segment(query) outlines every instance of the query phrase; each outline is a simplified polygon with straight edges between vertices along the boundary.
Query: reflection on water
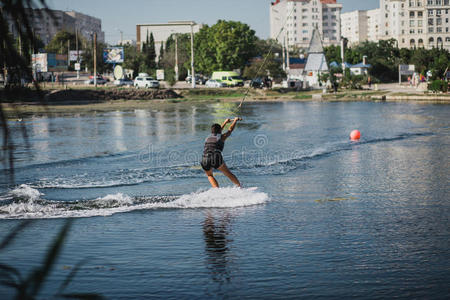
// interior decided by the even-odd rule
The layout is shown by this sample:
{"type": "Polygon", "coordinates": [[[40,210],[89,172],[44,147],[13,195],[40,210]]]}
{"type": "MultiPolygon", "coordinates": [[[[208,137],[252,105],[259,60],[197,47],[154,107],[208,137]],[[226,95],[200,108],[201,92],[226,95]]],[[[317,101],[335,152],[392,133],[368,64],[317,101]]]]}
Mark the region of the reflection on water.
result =
{"type": "Polygon", "coordinates": [[[203,224],[203,230],[206,254],[206,265],[210,272],[212,280],[220,283],[229,282],[231,279],[231,275],[229,269],[229,264],[231,259],[230,250],[230,244],[232,241],[229,237],[231,230],[231,217],[229,213],[226,213],[219,217],[214,217],[211,212],[207,212],[206,218],[203,224]]]}

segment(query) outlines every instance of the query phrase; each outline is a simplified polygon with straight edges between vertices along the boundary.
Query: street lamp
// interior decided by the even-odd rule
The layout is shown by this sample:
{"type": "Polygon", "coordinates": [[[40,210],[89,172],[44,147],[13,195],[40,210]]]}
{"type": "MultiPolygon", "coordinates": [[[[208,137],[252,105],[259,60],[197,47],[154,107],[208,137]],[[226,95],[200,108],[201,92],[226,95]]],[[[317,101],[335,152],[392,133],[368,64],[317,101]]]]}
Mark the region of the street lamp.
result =
{"type": "Polygon", "coordinates": [[[195,88],[196,86],[195,78],[194,61],[194,39],[193,28],[196,23],[192,21],[190,25],[191,27],[191,76],[192,88],[195,88]]]}

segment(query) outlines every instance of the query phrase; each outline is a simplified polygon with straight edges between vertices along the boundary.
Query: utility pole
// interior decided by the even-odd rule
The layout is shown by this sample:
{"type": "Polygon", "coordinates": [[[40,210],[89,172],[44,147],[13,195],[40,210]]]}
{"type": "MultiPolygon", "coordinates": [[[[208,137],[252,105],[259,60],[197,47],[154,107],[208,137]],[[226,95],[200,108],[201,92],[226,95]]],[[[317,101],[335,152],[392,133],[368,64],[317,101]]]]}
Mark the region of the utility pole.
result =
{"type": "MultiPolygon", "coordinates": [[[[78,28],[76,28],[76,34],[75,32],[76,38],[76,52],[77,57],[76,62],[79,63],[79,53],[78,38],[78,28]]],[[[77,70],[77,79],[81,78],[80,77],[80,72],[81,71],[77,70]]]]}
{"type": "Polygon", "coordinates": [[[341,53],[342,65],[343,75],[345,75],[345,54],[344,56],[345,52],[344,47],[345,45],[344,38],[341,38],[341,53]]]}
{"type": "Polygon", "coordinates": [[[282,65],[283,71],[286,71],[286,62],[285,58],[286,54],[285,52],[285,48],[286,42],[285,44],[286,38],[283,39],[282,48],[282,65]]]}
{"type": "Polygon", "coordinates": [[[94,36],[94,54],[93,58],[94,66],[94,86],[97,87],[97,54],[97,34],[95,31],[94,36]]]}
{"type": "Polygon", "coordinates": [[[179,75],[178,71],[179,73],[178,66],[178,45],[177,34],[175,34],[175,80],[178,81],[179,79],[179,75]]]}
{"type": "Polygon", "coordinates": [[[67,44],[68,50],[67,54],[68,66],[70,66],[70,39],[68,39],[67,44]]]}
{"type": "Polygon", "coordinates": [[[290,62],[289,46],[289,42],[288,31],[286,31],[286,41],[287,39],[286,46],[287,44],[286,51],[286,72],[288,76],[288,80],[289,78],[290,62]]]}
{"type": "Polygon", "coordinates": [[[194,61],[194,40],[193,27],[195,23],[193,22],[191,22],[191,76],[192,88],[195,88],[196,86],[195,78],[194,61]]]}

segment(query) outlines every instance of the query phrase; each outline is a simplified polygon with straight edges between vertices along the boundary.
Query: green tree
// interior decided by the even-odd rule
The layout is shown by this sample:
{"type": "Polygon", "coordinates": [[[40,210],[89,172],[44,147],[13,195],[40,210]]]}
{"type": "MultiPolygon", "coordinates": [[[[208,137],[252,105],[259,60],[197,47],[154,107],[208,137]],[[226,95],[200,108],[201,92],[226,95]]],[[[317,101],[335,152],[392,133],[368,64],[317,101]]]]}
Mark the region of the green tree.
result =
{"type": "MultiPolygon", "coordinates": [[[[97,53],[96,57],[97,63],[97,73],[101,74],[107,71],[112,71],[112,64],[106,64],[103,60],[103,52],[106,47],[107,47],[106,44],[102,43],[97,43],[97,53]]],[[[82,62],[83,66],[88,68],[91,73],[93,73],[94,69],[94,59],[93,61],[94,53],[94,48],[93,41],[92,43],[88,43],[82,55],[82,62]]]]}
{"type": "Polygon", "coordinates": [[[257,39],[253,30],[247,25],[240,22],[219,20],[216,24],[210,27],[205,25],[195,36],[195,66],[198,71],[204,74],[210,74],[214,71],[221,70],[243,69],[248,60],[256,55],[256,43],[257,39]]]}
{"type": "Polygon", "coordinates": [[[152,31],[149,36],[149,34],[147,34],[146,41],[143,45],[142,50],[143,60],[141,64],[140,69],[141,72],[145,72],[149,74],[151,74],[155,73],[156,67],[156,55],[154,37],[152,31]]]}
{"type": "Polygon", "coordinates": [[[62,54],[68,54],[68,40],[70,44],[70,49],[72,50],[76,48],[76,38],[75,34],[64,30],[63,30],[61,31],[60,31],[56,34],[45,48],[45,51],[49,53],[62,54]]]}
{"type": "MultiPolygon", "coordinates": [[[[176,38],[178,46],[178,59],[179,75],[179,79],[184,79],[187,75],[190,68],[190,54],[191,50],[190,41],[190,34],[178,34],[176,38]]],[[[176,75],[174,70],[175,66],[175,35],[171,35],[167,40],[163,55],[160,59],[159,63],[159,67],[165,69],[166,78],[168,78],[171,74],[176,75]]]]}
{"type": "Polygon", "coordinates": [[[341,47],[339,46],[332,45],[328,47],[325,47],[324,49],[324,53],[326,57],[328,63],[330,63],[334,61],[338,63],[342,63],[341,54],[341,47]]]}
{"type": "Polygon", "coordinates": [[[280,79],[286,77],[286,73],[283,70],[280,61],[275,59],[274,55],[271,54],[265,58],[259,59],[255,61],[250,65],[245,67],[243,74],[244,78],[253,79],[259,77],[269,76],[275,79],[280,79]]]}
{"type": "Polygon", "coordinates": [[[128,44],[124,46],[124,55],[125,57],[123,66],[126,70],[127,69],[133,70],[133,77],[137,77],[139,72],[140,65],[142,64],[143,58],[142,54],[138,51],[137,52],[137,47],[133,45],[128,44]]]}

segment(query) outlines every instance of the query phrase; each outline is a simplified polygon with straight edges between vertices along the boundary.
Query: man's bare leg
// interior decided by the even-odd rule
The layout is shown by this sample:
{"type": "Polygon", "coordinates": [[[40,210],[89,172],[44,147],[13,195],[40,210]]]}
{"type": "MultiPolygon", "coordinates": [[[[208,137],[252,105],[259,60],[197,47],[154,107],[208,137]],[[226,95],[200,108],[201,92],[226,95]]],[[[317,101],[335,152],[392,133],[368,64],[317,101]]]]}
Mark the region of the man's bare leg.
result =
{"type": "Polygon", "coordinates": [[[208,179],[213,188],[217,188],[219,187],[218,183],[214,177],[213,174],[212,170],[208,170],[210,171],[205,171],[205,172],[208,177],[208,179]]]}
{"type": "Polygon", "coordinates": [[[219,170],[230,179],[233,183],[239,187],[241,187],[241,185],[239,181],[235,175],[229,170],[225,163],[224,163],[217,169],[219,170]]]}

